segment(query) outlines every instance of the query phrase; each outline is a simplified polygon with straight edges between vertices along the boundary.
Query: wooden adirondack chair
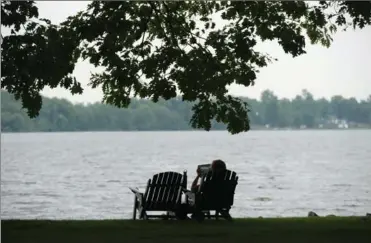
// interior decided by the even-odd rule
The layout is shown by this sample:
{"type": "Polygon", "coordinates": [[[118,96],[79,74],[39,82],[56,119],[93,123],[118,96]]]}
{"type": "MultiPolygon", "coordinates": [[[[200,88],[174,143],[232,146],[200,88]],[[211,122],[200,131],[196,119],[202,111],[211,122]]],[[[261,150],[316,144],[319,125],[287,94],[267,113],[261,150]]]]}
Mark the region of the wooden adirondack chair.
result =
{"type": "Polygon", "coordinates": [[[238,183],[238,177],[235,171],[225,170],[217,175],[211,171],[202,177],[199,189],[196,193],[192,193],[189,191],[186,192],[188,199],[194,210],[198,215],[198,219],[201,220],[206,216],[210,219],[210,218],[214,218],[218,219],[219,215],[224,218],[228,220],[233,220],[229,212],[234,203],[234,199],[235,189],[238,183]],[[215,215],[211,215],[210,211],[215,211],[215,215]]]}
{"type": "Polygon", "coordinates": [[[166,219],[175,217],[175,212],[181,204],[182,189],[186,188],[187,180],[186,172],[183,173],[183,175],[179,173],[170,171],[153,175],[153,178],[148,180],[147,188],[143,194],[136,189],[130,188],[135,195],[134,201],[133,216],[133,220],[135,220],[137,211],[139,212],[139,219],[160,218],[166,218],[166,219]],[[150,211],[165,211],[167,215],[149,215],[146,213],[150,211]]]}

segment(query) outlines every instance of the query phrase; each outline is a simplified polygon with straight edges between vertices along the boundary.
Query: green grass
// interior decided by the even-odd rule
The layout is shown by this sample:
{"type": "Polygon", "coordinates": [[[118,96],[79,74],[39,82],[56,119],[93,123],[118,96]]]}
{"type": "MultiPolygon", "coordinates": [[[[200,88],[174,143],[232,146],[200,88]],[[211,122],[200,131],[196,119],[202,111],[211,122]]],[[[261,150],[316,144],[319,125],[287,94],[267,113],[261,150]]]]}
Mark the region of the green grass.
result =
{"type": "Polygon", "coordinates": [[[70,243],[77,242],[81,243],[86,242],[90,243],[101,242],[172,242],[176,243],[181,242],[201,243],[214,242],[300,242],[319,242],[334,243],[349,242],[354,243],[371,242],[371,220],[365,220],[359,217],[330,217],[328,218],[285,218],[263,219],[237,219],[232,222],[221,221],[205,221],[201,223],[193,221],[164,221],[160,220],[142,221],[120,220],[92,220],[80,221],[76,220],[66,221],[22,220],[2,220],[1,225],[1,242],[6,243],[30,242],[41,243],[45,242],[56,243],[63,242],[70,243]]]}

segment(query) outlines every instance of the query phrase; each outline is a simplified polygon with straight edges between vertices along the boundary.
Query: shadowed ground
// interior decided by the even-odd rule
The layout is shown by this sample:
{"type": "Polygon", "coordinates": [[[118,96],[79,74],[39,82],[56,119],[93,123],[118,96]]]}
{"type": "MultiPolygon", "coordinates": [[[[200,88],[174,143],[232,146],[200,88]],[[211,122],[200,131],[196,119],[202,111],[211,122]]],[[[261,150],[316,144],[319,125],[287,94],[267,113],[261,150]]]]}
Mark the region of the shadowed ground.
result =
{"type": "Polygon", "coordinates": [[[1,225],[1,242],[5,243],[32,242],[38,243],[49,242],[57,243],[62,242],[87,242],[91,243],[98,242],[201,242],[300,242],[324,242],[329,243],[350,242],[354,243],[371,242],[371,220],[358,217],[334,217],[330,218],[286,218],[264,219],[237,219],[233,222],[219,221],[206,221],[202,223],[191,221],[163,221],[159,220],[145,221],[118,220],[82,221],[75,220],[67,221],[21,220],[2,220],[1,225]]]}

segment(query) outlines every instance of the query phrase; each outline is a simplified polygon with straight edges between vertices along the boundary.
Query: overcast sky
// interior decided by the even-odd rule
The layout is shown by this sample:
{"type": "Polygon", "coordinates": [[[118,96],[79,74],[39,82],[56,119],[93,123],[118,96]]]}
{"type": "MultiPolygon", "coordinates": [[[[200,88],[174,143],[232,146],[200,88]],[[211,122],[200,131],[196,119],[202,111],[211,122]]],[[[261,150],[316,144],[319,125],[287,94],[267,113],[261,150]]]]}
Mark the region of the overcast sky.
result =
{"type": "MultiPolygon", "coordinates": [[[[280,60],[261,70],[257,78],[255,85],[246,88],[238,86],[231,87],[230,92],[235,95],[244,96],[248,96],[252,98],[259,98],[261,92],[266,89],[271,89],[274,93],[280,97],[292,98],[296,95],[300,93],[302,89],[308,89],[316,98],[323,97],[328,98],[334,95],[340,94],[346,97],[355,97],[358,99],[364,99],[371,94],[371,27],[367,27],[362,30],[339,32],[334,36],[334,41],[329,49],[319,45],[314,46],[308,45],[306,54],[296,58],[286,55],[278,45],[273,43],[265,43],[262,47],[263,51],[267,52],[280,60]]],[[[74,73],[84,88],[84,94],[72,96],[68,91],[61,89],[44,89],[43,94],[50,97],[61,97],[66,98],[74,102],[92,102],[101,101],[102,97],[102,90],[94,90],[87,86],[90,76],[90,72],[94,72],[94,67],[86,62],[82,62],[77,65],[74,73]]],[[[57,2],[49,1],[37,1],[40,17],[49,19],[54,23],[58,23],[65,20],[70,15],[72,15],[85,8],[89,2],[85,1],[61,1],[57,2]]]]}

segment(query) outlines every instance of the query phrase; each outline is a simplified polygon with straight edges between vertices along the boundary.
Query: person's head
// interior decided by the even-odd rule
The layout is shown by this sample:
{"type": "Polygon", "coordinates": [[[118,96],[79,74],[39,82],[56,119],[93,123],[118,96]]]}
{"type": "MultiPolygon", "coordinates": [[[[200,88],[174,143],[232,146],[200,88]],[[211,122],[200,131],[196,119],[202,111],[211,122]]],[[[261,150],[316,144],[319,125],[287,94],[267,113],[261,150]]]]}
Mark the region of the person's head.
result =
{"type": "Polygon", "coordinates": [[[225,162],[219,159],[218,160],[214,160],[211,165],[211,169],[213,172],[217,172],[217,173],[221,171],[223,171],[227,169],[226,166],[225,162]]]}

